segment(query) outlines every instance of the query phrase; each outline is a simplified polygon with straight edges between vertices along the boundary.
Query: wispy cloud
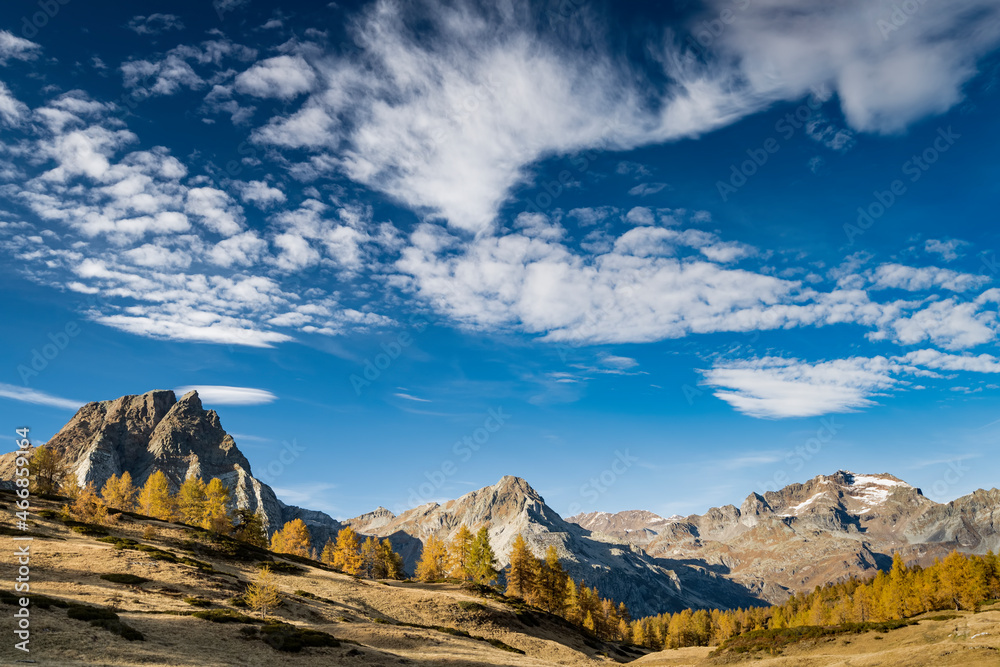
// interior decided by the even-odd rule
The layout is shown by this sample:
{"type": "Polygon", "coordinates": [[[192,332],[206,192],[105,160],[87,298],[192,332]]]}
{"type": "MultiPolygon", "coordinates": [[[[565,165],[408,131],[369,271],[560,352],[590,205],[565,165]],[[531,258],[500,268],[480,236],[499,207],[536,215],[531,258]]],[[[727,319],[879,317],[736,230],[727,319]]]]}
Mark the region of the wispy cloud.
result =
{"type": "Polygon", "coordinates": [[[394,393],[394,395],[400,398],[411,401],[422,402],[427,403],[431,402],[430,400],[414,396],[410,394],[401,392],[394,393]]]}
{"type": "Polygon", "coordinates": [[[811,364],[797,359],[767,357],[731,362],[721,362],[711,369],[702,371],[705,377],[704,384],[718,388],[714,395],[730,404],[733,408],[752,417],[773,419],[818,416],[826,414],[848,412],[874,404],[874,397],[896,386],[899,381],[893,377],[897,365],[883,357],[865,358],[855,357],[811,364]]]}
{"type": "Polygon", "coordinates": [[[737,470],[780,462],[786,454],[779,451],[770,450],[766,451],[751,452],[742,456],[732,457],[727,457],[720,461],[712,461],[713,466],[719,465],[726,470],[737,470]]]}
{"type": "Polygon", "coordinates": [[[0,398],[6,398],[12,400],[28,403],[49,406],[71,410],[79,409],[85,402],[55,396],[46,393],[21,386],[0,383],[0,398]]]}
{"type": "Polygon", "coordinates": [[[268,390],[244,387],[204,385],[193,385],[178,388],[174,391],[179,397],[195,389],[203,403],[221,405],[257,405],[271,403],[279,398],[268,390]]]}

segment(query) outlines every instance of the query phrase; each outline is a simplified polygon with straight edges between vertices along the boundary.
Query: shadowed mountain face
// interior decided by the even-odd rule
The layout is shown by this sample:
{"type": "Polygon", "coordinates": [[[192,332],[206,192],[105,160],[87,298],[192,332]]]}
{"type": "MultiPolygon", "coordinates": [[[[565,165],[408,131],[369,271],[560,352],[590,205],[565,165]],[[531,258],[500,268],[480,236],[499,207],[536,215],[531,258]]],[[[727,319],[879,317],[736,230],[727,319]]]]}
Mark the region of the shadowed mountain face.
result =
{"type": "MultiPolygon", "coordinates": [[[[395,515],[384,507],[344,522],[362,534],[390,538],[412,573],[428,536],[450,539],[463,523],[473,529],[487,524],[501,566],[506,566],[514,537],[521,533],[538,557],[553,544],[570,574],[642,615],[693,607],[727,608],[784,601],[791,593],[888,566],[895,551],[908,561],[926,564],[953,549],[973,553],[1000,551],[1000,490],[978,491],[947,504],[936,504],[910,485],[888,474],[862,475],[841,471],[760,495],[753,493],[738,508],[730,504],[696,516],[663,518],[649,511],[581,514],[564,521],[524,479],[507,476],[495,484],[442,504],[432,503],[395,515]]],[[[235,505],[264,512],[270,533],[296,517],[305,520],[318,550],[344,525],[323,513],[283,504],[269,486],[253,477],[250,464],[223,428],[217,413],[203,408],[196,391],[177,399],[171,390],[86,404],[46,445],[60,451],[79,483],[101,487],[110,476],[128,471],[139,486],[155,471],[163,470],[175,491],[187,476],[218,477],[232,489],[235,505]]],[[[0,480],[12,480],[15,454],[0,455],[0,480]]]]}
{"type": "Polygon", "coordinates": [[[408,570],[412,572],[421,553],[422,541],[433,535],[446,540],[450,539],[462,524],[475,528],[484,524],[489,524],[491,541],[501,567],[508,565],[512,542],[521,533],[536,555],[543,556],[549,545],[555,545],[565,569],[576,579],[598,588],[602,594],[627,604],[634,614],[648,614],[680,610],[687,607],[726,607],[759,605],[763,602],[741,586],[725,579],[720,568],[710,568],[701,563],[651,557],[633,545],[611,543],[592,537],[590,530],[562,519],[526,481],[507,475],[494,485],[475,491],[443,504],[432,503],[409,510],[397,516],[383,508],[344,522],[359,532],[389,538],[403,556],[408,570]]]}
{"type": "Polygon", "coordinates": [[[887,566],[897,551],[909,562],[927,564],[953,550],[979,554],[1000,549],[1000,490],[978,491],[944,505],[925,498],[920,490],[889,474],[863,475],[840,471],[774,492],[749,495],[739,509],[731,505],[711,509],[703,515],[665,519],[642,512],[578,515],[568,520],[593,531],[594,537],[613,543],[633,544],[655,558],[692,559],[727,570],[727,577],[770,602],[782,602],[792,591],[810,591],[813,587],[887,566]]]}
{"type": "MultiPolygon", "coordinates": [[[[175,491],[188,476],[198,475],[205,479],[217,477],[230,488],[236,507],[262,511],[271,531],[296,518],[303,518],[318,538],[324,539],[339,530],[340,524],[325,514],[286,505],[278,500],[270,487],[253,477],[250,464],[224,429],[216,412],[204,409],[196,391],[189,392],[178,401],[173,391],[152,391],[141,395],[124,396],[114,400],[88,403],[56,434],[45,444],[61,453],[63,460],[81,485],[93,483],[99,490],[111,476],[129,472],[135,484],[140,487],[154,471],[163,471],[175,491]]],[[[0,479],[11,479],[13,471],[13,460],[8,453],[0,458],[0,479]]]]}

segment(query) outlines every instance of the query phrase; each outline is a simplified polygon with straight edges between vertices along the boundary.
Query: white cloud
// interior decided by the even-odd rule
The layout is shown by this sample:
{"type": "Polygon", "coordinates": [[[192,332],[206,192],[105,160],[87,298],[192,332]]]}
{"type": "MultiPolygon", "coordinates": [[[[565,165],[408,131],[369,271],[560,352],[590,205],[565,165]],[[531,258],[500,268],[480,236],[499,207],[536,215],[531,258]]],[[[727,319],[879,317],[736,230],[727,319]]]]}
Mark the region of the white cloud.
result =
{"type": "Polygon", "coordinates": [[[201,187],[188,190],[185,205],[185,212],[200,220],[208,229],[224,236],[229,237],[239,233],[243,227],[243,214],[232,199],[226,192],[210,187],[201,187]]]}
{"type": "Polygon", "coordinates": [[[107,326],[138,335],[156,339],[236,345],[265,348],[272,347],[277,343],[293,340],[291,336],[278,332],[255,329],[251,322],[220,315],[216,313],[189,309],[175,309],[168,313],[150,311],[148,315],[115,314],[111,315],[94,314],[91,319],[107,326]]]}
{"type": "Polygon", "coordinates": [[[172,14],[154,13],[147,16],[138,15],[132,18],[127,25],[129,29],[141,35],[154,35],[173,30],[178,30],[183,29],[184,25],[178,16],[172,14]]]}
{"type": "Polygon", "coordinates": [[[966,371],[984,373],[1000,373],[1000,358],[988,354],[972,355],[963,355],[947,354],[931,348],[910,352],[903,356],[894,358],[899,362],[938,370],[953,371],[966,371]]]}
{"type": "Polygon", "coordinates": [[[43,405],[71,410],[78,410],[85,402],[58,397],[36,390],[21,386],[0,383],[0,398],[4,398],[27,403],[43,405]]]}
{"type": "Polygon", "coordinates": [[[721,262],[754,252],[754,248],[731,248],[717,236],[703,231],[644,226],[631,229],[612,241],[611,247],[591,255],[576,253],[563,243],[522,234],[510,234],[500,237],[482,236],[457,249],[457,240],[436,225],[426,224],[417,227],[395,268],[402,274],[400,285],[444,315],[467,327],[489,329],[513,329],[545,335],[548,340],[587,342],[643,342],[716,331],[744,331],[851,322],[878,329],[887,326],[906,309],[903,303],[876,304],[861,290],[814,291],[799,282],[725,266],[721,262]]]}
{"type": "Polygon", "coordinates": [[[0,65],[6,65],[8,60],[12,59],[24,61],[36,59],[41,49],[40,45],[29,40],[17,36],[6,30],[0,30],[0,65]]]}
{"type": "Polygon", "coordinates": [[[612,368],[620,370],[627,370],[638,366],[638,362],[634,358],[608,354],[603,354],[600,358],[601,363],[612,368]]]}
{"type": "MultiPolygon", "coordinates": [[[[912,345],[928,341],[950,350],[969,348],[995,340],[998,324],[996,311],[982,309],[985,302],[981,297],[974,301],[962,303],[953,298],[946,299],[932,303],[917,311],[894,320],[889,327],[891,337],[895,342],[905,345],[912,345]]],[[[874,335],[875,340],[883,336],[874,335]]]]}
{"type": "Polygon", "coordinates": [[[410,394],[402,392],[398,392],[393,395],[410,401],[421,402],[431,402],[430,400],[414,396],[410,394]]]}
{"type": "Polygon", "coordinates": [[[634,207],[628,211],[625,217],[626,221],[638,225],[651,225],[655,223],[652,211],[646,207],[634,207]]]}
{"type": "Polygon", "coordinates": [[[878,266],[869,276],[874,289],[887,289],[892,288],[913,291],[924,291],[939,288],[955,292],[963,292],[990,282],[989,277],[964,273],[938,267],[912,267],[894,263],[886,263],[878,266]]]}
{"type": "Polygon", "coordinates": [[[183,89],[198,90],[208,86],[208,79],[214,79],[225,61],[247,62],[257,56],[255,50],[232,42],[226,39],[207,40],[198,46],[180,45],[171,49],[158,58],[125,61],[120,67],[124,86],[140,97],[176,94],[183,89]],[[195,66],[206,69],[201,75],[196,71],[195,66]]]}
{"type": "Polygon", "coordinates": [[[28,110],[27,106],[15,98],[4,82],[0,81],[0,118],[4,125],[10,126],[19,124],[27,114],[28,110]]]}
{"type": "Polygon", "coordinates": [[[956,260],[961,256],[958,250],[970,244],[968,242],[955,239],[943,240],[929,239],[925,242],[924,249],[927,253],[931,253],[939,255],[944,261],[949,262],[956,260]]]}
{"type": "Polygon", "coordinates": [[[196,390],[202,402],[211,405],[256,405],[267,404],[277,400],[277,396],[269,391],[261,389],[243,387],[208,385],[193,385],[181,387],[175,390],[175,394],[180,396],[196,390]]]}
{"type": "Polygon", "coordinates": [[[274,98],[289,100],[310,90],[316,82],[315,73],[306,61],[300,56],[283,55],[260,61],[236,77],[235,86],[238,92],[264,98],[274,98]]]}
{"type": "Polygon", "coordinates": [[[593,37],[588,12],[575,12],[560,41],[538,31],[530,9],[515,0],[508,11],[488,15],[468,4],[404,4],[380,0],[356,21],[357,56],[317,59],[317,86],[299,109],[273,118],[254,135],[260,142],[312,152],[294,168],[313,175],[336,169],[358,182],[385,193],[417,211],[474,233],[491,229],[497,212],[514,187],[533,180],[528,166],[541,159],[591,149],[626,149],[701,135],[782,100],[797,100],[822,89],[841,105],[850,129],[818,124],[809,130],[816,139],[839,151],[851,144],[853,131],[897,132],[924,116],[944,112],[962,99],[962,87],[975,72],[975,62],[1000,42],[1000,8],[991,0],[969,0],[923,5],[903,29],[885,38],[877,27],[878,13],[891,14],[890,3],[849,0],[832,4],[774,0],[734,10],[728,0],[710,0],[704,17],[717,19],[722,11],[738,13],[701,59],[684,50],[682,38],[669,33],[644,45],[661,70],[641,71],[593,37]]]}
{"type": "Polygon", "coordinates": [[[257,180],[239,183],[237,186],[243,201],[254,204],[260,208],[265,209],[277,204],[282,204],[287,200],[286,195],[279,189],[269,186],[266,182],[257,180]]]}
{"type": "Polygon", "coordinates": [[[175,268],[187,268],[191,263],[192,259],[190,255],[182,251],[172,251],[161,246],[148,243],[126,251],[122,254],[132,263],[139,266],[164,269],[175,268]]]}
{"type": "Polygon", "coordinates": [[[567,215],[576,220],[579,227],[588,227],[596,225],[618,214],[618,209],[610,206],[605,206],[601,207],[597,207],[575,208],[569,211],[567,215]]]}
{"type": "Polygon", "coordinates": [[[717,363],[713,368],[703,371],[705,385],[716,387],[715,396],[725,401],[737,410],[752,417],[773,419],[797,417],[811,417],[834,413],[851,412],[874,404],[873,398],[895,387],[898,382],[892,375],[897,369],[894,363],[882,357],[866,358],[857,357],[811,364],[795,359],[765,358],[717,363]]]}
{"type": "Polygon", "coordinates": [[[628,194],[636,196],[645,196],[655,194],[667,187],[667,183],[641,183],[629,189],[628,194]]]}

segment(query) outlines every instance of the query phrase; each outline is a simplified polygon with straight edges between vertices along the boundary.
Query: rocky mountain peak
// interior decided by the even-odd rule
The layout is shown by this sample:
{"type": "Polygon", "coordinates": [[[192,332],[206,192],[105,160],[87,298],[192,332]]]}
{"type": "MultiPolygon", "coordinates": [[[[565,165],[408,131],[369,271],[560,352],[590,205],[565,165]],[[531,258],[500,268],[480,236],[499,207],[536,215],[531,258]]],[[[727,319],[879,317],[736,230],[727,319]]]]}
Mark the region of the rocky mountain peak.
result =
{"type": "MultiPolygon", "coordinates": [[[[69,422],[48,441],[47,445],[60,452],[70,471],[81,485],[93,483],[99,490],[111,476],[129,472],[135,485],[140,486],[156,471],[163,471],[175,491],[189,476],[199,476],[205,480],[216,477],[229,487],[235,506],[261,512],[270,529],[274,530],[292,518],[303,518],[318,539],[324,540],[339,527],[338,523],[323,513],[286,506],[277,499],[270,487],[253,477],[249,462],[240,451],[232,437],[223,429],[219,415],[213,410],[205,410],[197,391],[189,391],[178,400],[174,392],[169,390],[153,390],[140,395],[126,395],[116,399],[88,403],[81,407],[69,422]]],[[[13,459],[7,454],[0,458],[0,479],[10,477],[13,459]]]]}
{"type": "Polygon", "coordinates": [[[502,477],[498,483],[489,488],[498,496],[521,496],[540,503],[544,503],[544,499],[522,478],[508,475],[502,477]]]}

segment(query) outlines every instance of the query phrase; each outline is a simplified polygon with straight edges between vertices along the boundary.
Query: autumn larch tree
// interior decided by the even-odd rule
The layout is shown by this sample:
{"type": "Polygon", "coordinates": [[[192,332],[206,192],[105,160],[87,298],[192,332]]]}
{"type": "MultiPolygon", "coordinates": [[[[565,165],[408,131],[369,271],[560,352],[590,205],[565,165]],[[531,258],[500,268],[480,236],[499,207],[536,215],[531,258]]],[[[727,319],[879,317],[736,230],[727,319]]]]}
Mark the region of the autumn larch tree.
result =
{"type": "Polygon", "coordinates": [[[205,492],[206,486],[199,476],[190,476],[182,483],[176,495],[176,502],[181,521],[192,526],[199,526],[203,519],[205,507],[205,492]]]}
{"type": "Polygon", "coordinates": [[[479,529],[471,545],[469,568],[473,581],[486,585],[493,585],[500,575],[496,568],[496,557],[490,542],[488,526],[484,525],[479,529]]]}
{"type": "Polygon", "coordinates": [[[80,490],[73,502],[68,508],[69,512],[80,521],[98,524],[104,524],[107,517],[107,506],[96,492],[93,482],[91,482],[80,490]]]}
{"type": "Polygon", "coordinates": [[[278,606],[281,601],[280,590],[277,585],[275,576],[266,564],[258,572],[248,586],[243,599],[251,609],[258,612],[262,620],[266,619],[268,612],[278,606]]]}
{"type": "Polygon", "coordinates": [[[361,546],[360,553],[361,565],[358,572],[359,575],[365,578],[372,579],[383,578],[384,574],[379,559],[379,550],[377,540],[369,535],[361,546]]]}
{"type": "Polygon", "coordinates": [[[536,572],[538,568],[537,560],[525,542],[523,535],[519,533],[514,540],[509,558],[509,566],[505,594],[509,597],[515,597],[527,600],[533,600],[536,596],[536,572]]]}
{"type": "Polygon", "coordinates": [[[379,545],[379,559],[386,579],[400,580],[406,577],[404,569],[403,559],[393,548],[389,538],[384,538],[379,545]]]}
{"type": "Polygon", "coordinates": [[[229,505],[230,501],[230,490],[217,478],[212,478],[205,488],[205,498],[201,523],[201,527],[218,533],[227,534],[232,532],[233,520],[229,505]]]}
{"type": "Polygon", "coordinates": [[[135,501],[138,490],[134,487],[131,475],[128,471],[124,471],[120,477],[113,475],[106,481],[101,491],[101,495],[105,502],[109,507],[123,511],[132,511],[135,506],[135,501]]]}
{"type": "Polygon", "coordinates": [[[147,480],[140,491],[137,504],[140,512],[144,515],[168,521],[173,519],[175,515],[175,499],[170,493],[169,484],[165,474],[161,471],[155,471],[147,480]]]}
{"type": "Polygon", "coordinates": [[[445,543],[432,534],[424,544],[421,557],[416,567],[415,577],[422,581],[427,582],[443,579],[447,575],[448,563],[448,555],[445,543]]]}
{"type": "Polygon", "coordinates": [[[552,545],[548,546],[544,560],[539,563],[536,587],[536,603],[549,612],[561,615],[566,607],[567,587],[566,581],[568,578],[561,565],[556,547],[552,545]]]}
{"type": "Polygon", "coordinates": [[[302,519],[295,519],[284,525],[282,529],[274,533],[271,540],[271,550],[277,553],[284,553],[302,556],[307,558],[311,557],[311,539],[309,531],[302,519]]]}
{"type": "Polygon", "coordinates": [[[42,446],[35,448],[28,463],[29,477],[34,483],[33,488],[35,493],[44,494],[53,494],[61,489],[68,476],[60,452],[51,447],[42,446]]]}
{"type": "Polygon", "coordinates": [[[460,579],[467,580],[472,579],[472,575],[470,565],[472,546],[475,537],[466,525],[462,524],[450,543],[449,548],[450,575],[460,579]]]}
{"type": "Polygon", "coordinates": [[[350,526],[346,526],[338,532],[336,544],[333,554],[332,563],[333,567],[337,568],[348,574],[354,575],[359,573],[362,563],[358,535],[350,526]]]}

